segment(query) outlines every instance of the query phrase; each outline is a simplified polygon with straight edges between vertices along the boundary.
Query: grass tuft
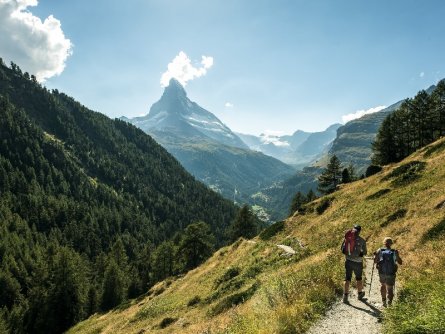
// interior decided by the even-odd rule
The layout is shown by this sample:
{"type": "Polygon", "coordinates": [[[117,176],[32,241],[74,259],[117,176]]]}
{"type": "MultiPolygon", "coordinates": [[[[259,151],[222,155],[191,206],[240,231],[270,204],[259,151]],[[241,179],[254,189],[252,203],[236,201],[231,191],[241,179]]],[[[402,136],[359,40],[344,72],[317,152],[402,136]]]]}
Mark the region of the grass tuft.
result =
{"type": "Polygon", "coordinates": [[[391,185],[399,187],[407,185],[418,179],[421,175],[421,172],[426,168],[426,163],[422,161],[411,161],[400,166],[396,168],[389,174],[382,178],[382,181],[386,181],[393,178],[391,185]]]}
{"type": "Polygon", "coordinates": [[[229,281],[234,278],[240,274],[240,268],[238,267],[230,267],[226,272],[215,281],[215,288],[216,288],[221,285],[221,284],[229,281]]]}
{"type": "Polygon", "coordinates": [[[395,212],[387,217],[387,218],[384,222],[380,224],[380,227],[384,227],[397,220],[405,217],[407,212],[407,210],[405,209],[400,209],[395,212]]]}
{"type": "Polygon", "coordinates": [[[167,318],[162,319],[162,320],[159,325],[159,328],[162,329],[163,329],[169,326],[178,320],[177,318],[165,317],[167,318]]]}
{"type": "Polygon", "coordinates": [[[444,235],[445,235],[445,218],[443,218],[440,222],[427,231],[423,237],[423,240],[426,241],[432,239],[437,239],[444,235]]]}
{"type": "Polygon", "coordinates": [[[188,301],[187,306],[190,307],[194,306],[200,303],[201,302],[201,298],[198,296],[196,296],[194,297],[188,301]]]}
{"type": "Polygon", "coordinates": [[[398,302],[385,312],[384,332],[390,334],[445,334],[445,319],[444,315],[445,307],[445,290],[442,283],[445,279],[444,272],[445,267],[442,263],[442,269],[440,273],[423,275],[417,279],[411,280],[404,286],[400,292],[398,302]]]}
{"type": "Polygon", "coordinates": [[[391,189],[385,188],[386,189],[382,189],[372,194],[367,197],[366,196],[366,200],[371,200],[379,198],[388,193],[392,190],[391,189]]]}
{"type": "Polygon", "coordinates": [[[228,296],[223,299],[213,307],[210,311],[210,315],[213,316],[217,315],[223,312],[232,307],[243,303],[252,297],[252,296],[259,287],[259,283],[254,283],[251,287],[246,290],[228,296]]]}
{"type": "Polygon", "coordinates": [[[285,225],[284,221],[280,221],[271,225],[262,231],[259,236],[260,239],[265,241],[270,239],[278,233],[282,231],[284,229],[285,225]]]}
{"type": "Polygon", "coordinates": [[[427,158],[431,156],[436,153],[443,152],[441,151],[445,150],[445,141],[442,141],[442,142],[435,144],[431,146],[427,149],[423,155],[426,159],[427,158]]]}

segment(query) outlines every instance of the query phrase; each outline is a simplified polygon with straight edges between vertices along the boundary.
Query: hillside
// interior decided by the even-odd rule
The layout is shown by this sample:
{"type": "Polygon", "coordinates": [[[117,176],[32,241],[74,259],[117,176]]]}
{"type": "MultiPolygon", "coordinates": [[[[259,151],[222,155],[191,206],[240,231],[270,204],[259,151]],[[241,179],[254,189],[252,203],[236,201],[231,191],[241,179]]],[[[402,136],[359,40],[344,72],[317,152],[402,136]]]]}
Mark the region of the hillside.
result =
{"type": "Polygon", "coordinates": [[[399,297],[393,307],[383,311],[385,333],[445,333],[443,311],[445,304],[445,293],[442,286],[445,275],[445,137],[415,153],[400,163],[385,167],[383,171],[366,179],[342,186],[337,192],[307,204],[305,214],[297,214],[282,223],[274,224],[253,240],[241,240],[216,252],[205,264],[181,277],[173,277],[155,286],[143,297],[106,314],[98,314],[71,329],[69,333],[260,333],[302,333],[308,330],[313,322],[322,316],[341,293],[343,274],[343,257],[339,249],[344,232],[354,224],[360,224],[370,252],[380,247],[383,237],[392,236],[405,264],[400,268],[397,289],[399,297]],[[276,244],[284,244],[296,250],[294,255],[287,254],[276,244]]]}
{"type": "MultiPolygon", "coordinates": [[[[358,175],[364,174],[367,167],[371,164],[372,150],[372,144],[384,119],[391,114],[401,106],[403,101],[399,101],[378,112],[366,115],[347,123],[338,129],[337,134],[328,153],[329,156],[335,155],[346,165],[352,163],[355,167],[358,175]]],[[[327,156],[321,159],[315,165],[320,166],[324,166],[328,160],[327,156]]],[[[425,90],[430,95],[437,86],[433,85],[425,90]]]]}
{"type": "MultiPolygon", "coordinates": [[[[15,333],[59,333],[98,309],[109,309],[127,298],[136,296],[161,279],[173,272],[158,265],[165,258],[156,255],[160,245],[173,238],[181,240],[184,228],[199,221],[205,222],[216,239],[212,246],[224,245],[226,229],[234,218],[237,208],[190,175],[168,152],[142,131],[120,120],[112,120],[102,114],[90,110],[66,95],[57,91],[50,92],[16,66],[6,67],[0,62],[0,306],[0,329],[5,318],[15,333]]],[[[174,271],[182,271],[181,267],[175,267],[174,271]]]]}

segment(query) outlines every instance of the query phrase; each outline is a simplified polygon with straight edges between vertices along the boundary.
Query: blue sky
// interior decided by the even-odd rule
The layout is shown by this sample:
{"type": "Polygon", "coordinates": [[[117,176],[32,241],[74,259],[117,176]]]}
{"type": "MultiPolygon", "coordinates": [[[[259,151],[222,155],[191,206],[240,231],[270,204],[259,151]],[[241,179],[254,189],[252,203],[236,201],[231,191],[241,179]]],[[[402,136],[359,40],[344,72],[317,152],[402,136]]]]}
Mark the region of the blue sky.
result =
{"type": "MultiPolygon", "coordinates": [[[[56,88],[72,96],[88,107],[114,118],[121,116],[133,117],[148,113],[150,106],[163,94],[160,80],[169,63],[182,51],[189,57],[193,66],[200,69],[202,56],[211,57],[214,61],[201,76],[187,82],[186,89],[190,98],[216,115],[234,131],[256,134],[266,131],[290,134],[296,130],[321,131],[333,123],[342,122],[342,117],[355,112],[388,105],[410,96],[445,77],[445,19],[445,1],[376,0],[372,1],[348,0],[313,0],[309,1],[261,0],[131,0],[125,1],[103,0],[85,1],[37,0],[0,0],[0,15],[8,15],[4,3],[22,4],[22,12],[28,11],[43,21],[51,15],[60,22],[59,33],[54,33],[55,25],[47,24],[44,33],[48,33],[46,45],[39,45],[42,39],[30,44],[35,49],[51,50],[53,39],[61,41],[55,51],[46,55],[49,67],[58,65],[57,75],[48,74],[44,84],[49,88],[56,88]],[[72,43],[68,51],[60,34],[72,43]]],[[[20,50],[7,44],[8,40],[0,38],[0,57],[8,61],[12,59],[25,70],[36,71],[45,61],[31,61],[38,54],[30,47],[20,50]]],[[[5,19],[0,21],[0,34],[16,31],[19,39],[21,30],[5,19]]],[[[23,33],[23,39],[28,42],[36,36],[23,33]]]]}

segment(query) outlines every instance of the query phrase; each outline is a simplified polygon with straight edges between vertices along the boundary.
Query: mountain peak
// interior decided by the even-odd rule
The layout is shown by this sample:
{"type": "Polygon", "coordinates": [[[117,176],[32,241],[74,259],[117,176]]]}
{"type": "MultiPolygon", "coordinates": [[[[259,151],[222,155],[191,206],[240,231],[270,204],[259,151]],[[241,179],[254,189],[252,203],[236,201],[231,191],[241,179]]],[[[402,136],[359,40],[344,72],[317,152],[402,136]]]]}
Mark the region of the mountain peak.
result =
{"type": "Polygon", "coordinates": [[[180,96],[185,97],[188,95],[187,94],[183,86],[177,79],[173,78],[171,78],[167,87],[165,87],[164,94],[162,95],[167,96],[180,96]]]}

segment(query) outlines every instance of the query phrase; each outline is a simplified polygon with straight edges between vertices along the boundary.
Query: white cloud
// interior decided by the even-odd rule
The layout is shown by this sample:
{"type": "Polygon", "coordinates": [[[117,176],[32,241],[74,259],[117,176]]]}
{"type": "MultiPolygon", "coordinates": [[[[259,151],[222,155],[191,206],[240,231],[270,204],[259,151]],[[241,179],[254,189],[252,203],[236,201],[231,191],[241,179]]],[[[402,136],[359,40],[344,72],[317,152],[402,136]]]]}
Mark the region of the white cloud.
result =
{"type": "Polygon", "coordinates": [[[419,75],[420,78],[423,78],[425,76],[425,72],[422,71],[419,75]]]}
{"type": "Polygon", "coordinates": [[[387,108],[386,106],[376,106],[378,107],[371,108],[367,110],[359,110],[354,113],[352,113],[342,116],[342,119],[343,123],[346,123],[355,119],[357,119],[365,115],[375,113],[387,108]]]}
{"type": "Polygon", "coordinates": [[[234,106],[235,105],[229,102],[226,102],[225,105],[226,108],[233,108],[234,106]]]}
{"type": "Polygon", "coordinates": [[[43,21],[27,10],[28,7],[37,6],[38,0],[0,0],[0,55],[6,63],[12,61],[22,68],[21,69],[35,75],[38,80],[42,82],[51,77],[62,73],[65,67],[65,63],[67,59],[71,54],[72,45],[70,40],[65,37],[61,27],[60,21],[51,15],[43,21]]]}
{"type": "Polygon", "coordinates": [[[184,87],[187,82],[202,76],[206,74],[208,69],[212,67],[214,62],[212,57],[202,56],[201,65],[203,66],[197,67],[193,66],[190,59],[184,51],[180,51],[178,55],[169,63],[167,67],[167,71],[162,74],[160,82],[162,87],[168,86],[170,79],[174,78],[180,82],[184,87]]]}
{"type": "Polygon", "coordinates": [[[291,145],[286,141],[282,141],[280,137],[284,134],[282,131],[266,130],[265,133],[260,134],[260,139],[263,144],[272,144],[279,147],[286,147],[291,145]]]}

